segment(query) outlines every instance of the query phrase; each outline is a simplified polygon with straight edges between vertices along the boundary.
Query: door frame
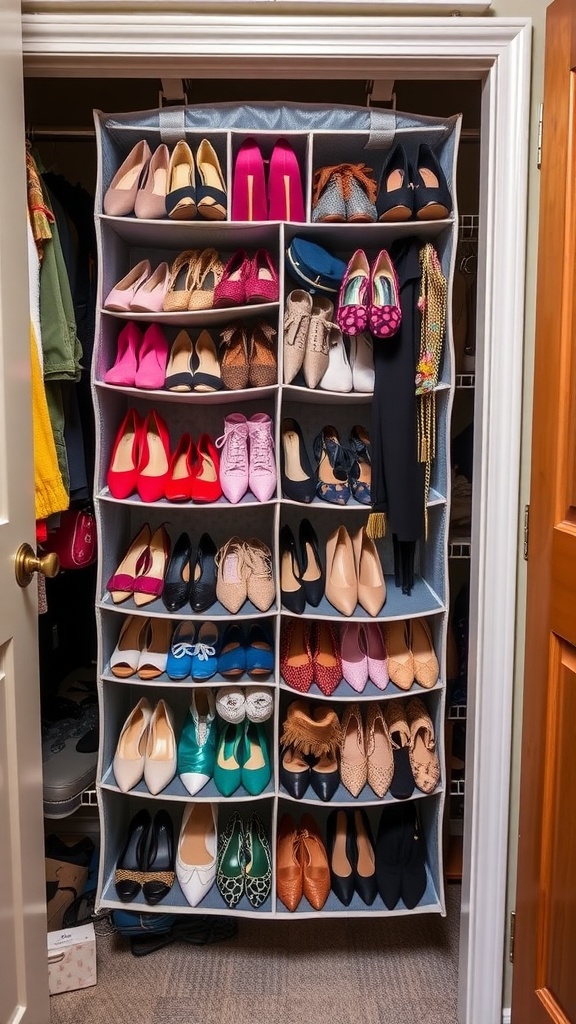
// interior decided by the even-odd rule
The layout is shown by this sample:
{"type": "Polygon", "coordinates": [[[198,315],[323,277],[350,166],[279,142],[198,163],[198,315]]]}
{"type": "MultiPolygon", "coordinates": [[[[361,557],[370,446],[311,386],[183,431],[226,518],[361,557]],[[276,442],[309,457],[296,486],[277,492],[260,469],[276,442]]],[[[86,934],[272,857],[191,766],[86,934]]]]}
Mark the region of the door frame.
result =
{"type": "Polygon", "coordinates": [[[23,0],[24,75],[36,77],[253,78],[282,77],[305,79],[478,79],[482,81],[481,185],[477,330],[485,337],[481,357],[477,357],[470,622],[477,625],[470,635],[463,890],[459,982],[459,1016],[463,1024],[495,1024],[502,1019],[502,987],[504,963],[512,717],[516,619],[524,616],[524,607],[517,608],[517,558],[521,532],[519,500],[530,91],[531,25],[529,18],[396,18],[379,16],[318,14],[315,4],[298,4],[298,14],[234,14],[235,5],[213,2],[207,15],[201,3],[172,4],[169,13],[154,13],[154,3],[142,5],[136,19],[127,5],[108,0],[92,0],[89,14],[82,14],[82,0],[23,0]]]}

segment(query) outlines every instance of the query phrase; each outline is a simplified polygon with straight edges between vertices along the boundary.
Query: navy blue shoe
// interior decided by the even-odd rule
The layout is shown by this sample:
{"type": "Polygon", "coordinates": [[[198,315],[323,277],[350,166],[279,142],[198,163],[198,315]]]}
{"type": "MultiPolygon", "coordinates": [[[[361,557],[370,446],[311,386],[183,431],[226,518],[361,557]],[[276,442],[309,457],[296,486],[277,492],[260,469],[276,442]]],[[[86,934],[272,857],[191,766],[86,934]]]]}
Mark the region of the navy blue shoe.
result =
{"type": "Polygon", "coordinates": [[[225,678],[236,679],[241,677],[246,670],[246,660],[245,639],[243,629],[236,623],[230,623],[225,629],[222,637],[217,666],[218,673],[225,678]]]}
{"type": "Polygon", "coordinates": [[[271,629],[265,624],[256,623],[249,626],[246,641],[246,670],[251,678],[258,679],[267,678],[274,670],[274,643],[271,629]]]}

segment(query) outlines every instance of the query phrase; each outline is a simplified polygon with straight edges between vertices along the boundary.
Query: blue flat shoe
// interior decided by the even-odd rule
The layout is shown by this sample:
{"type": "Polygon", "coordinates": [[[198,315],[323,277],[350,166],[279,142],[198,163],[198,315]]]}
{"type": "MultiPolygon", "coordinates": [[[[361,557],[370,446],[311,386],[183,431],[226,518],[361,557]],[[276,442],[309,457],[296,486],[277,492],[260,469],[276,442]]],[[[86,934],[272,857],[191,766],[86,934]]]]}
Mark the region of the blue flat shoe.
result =
{"type": "Polygon", "coordinates": [[[261,679],[266,678],[274,671],[274,645],[272,633],[268,626],[256,622],[250,625],[247,633],[245,654],[246,670],[251,678],[261,679]]]}
{"type": "Polygon", "coordinates": [[[268,741],[265,728],[261,724],[252,722],[246,719],[244,725],[245,754],[241,770],[241,780],[244,787],[249,794],[255,796],[263,792],[271,779],[271,766],[268,741]]]}
{"type": "Polygon", "coordinates": [[[191,796],[196,795],[213,776],[216,758],[217,738],[217,722],[214,698],[210,688],[194,689],[191,704],[178,742],[177,755],[177,771],[184,786],[191,796]]]}
{"type": "Polygon", "coordinates": [[[224,629],[218,660],[218,672],[225,678],[236,679],[243,675],[246,670],[246,659],[247,655],[244,644],[245,643],[243,629],[236,623],[231,623],[224,629]]]}
{"type": "Polygon", "coordinates": [[[166,672],[170,679],[178,681],[190,677],[192,662],[192,656],[194,651],[195,627],[191,621],[182,621],[175,627],[167,659],[166,672]]]}
{"type": "Polygon", "coordinates": [[[222,796],[227,797],[232,795],[239,786],[242,780],[242,766],[244,739],[244,723],[236,725],[226,724],[221,733],[219,738],[213,777],[216,787],[222,796]]]}
{"type": "Polygon", "coordinates": [[[220,645],[219,631],[215,623],[209,622],[204,622],[199,629],[192,657],[191,672],[192,678],[197,681],[204,681],[209,679],[216,673],[218,666],[218,653],[220,645]]]}

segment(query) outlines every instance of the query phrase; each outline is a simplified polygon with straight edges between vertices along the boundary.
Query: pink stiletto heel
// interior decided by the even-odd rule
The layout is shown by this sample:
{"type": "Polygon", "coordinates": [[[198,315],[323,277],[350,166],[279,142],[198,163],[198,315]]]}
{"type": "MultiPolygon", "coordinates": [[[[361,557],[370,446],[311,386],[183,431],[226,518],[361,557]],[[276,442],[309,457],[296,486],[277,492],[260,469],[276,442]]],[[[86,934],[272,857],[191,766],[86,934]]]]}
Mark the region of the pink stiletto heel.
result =
{"type": "Polygon", "coordinates": [[[142,344],[143,337],[140,329],[136,323],[129,321],[118,334],[117,345],[117,353],[115,361],[111,368],[104,375],[104,382],[120,386],[134,386],[136,376],[138,360],[138,353],[142,344]]]}
{"type": "Polygon", "coordinates": [[[297,222],[305,222],[305,212],[302,181],[298,162],[295,154],[291,147],[285,139],[279,139],[275,145],[270,159],[268,189],[269,199],[269,219],[297,222]]]}
{"type": "Polygon", "coordinates": [[[135,384],[137,388],[148,389],[160,389],[164,387],[169,348],[167,340],[158,324],[151,324],[145,332],[140,350],[138,367],[135,377],[135,384]]]}
{"type": "Polygon", "coordinates": [[[240,147],[235,162],[232,192],[232,221],[267,221],[267,212],[266,189],[263,158],[258,146],[252,137],[244,141],[240,147]]]}

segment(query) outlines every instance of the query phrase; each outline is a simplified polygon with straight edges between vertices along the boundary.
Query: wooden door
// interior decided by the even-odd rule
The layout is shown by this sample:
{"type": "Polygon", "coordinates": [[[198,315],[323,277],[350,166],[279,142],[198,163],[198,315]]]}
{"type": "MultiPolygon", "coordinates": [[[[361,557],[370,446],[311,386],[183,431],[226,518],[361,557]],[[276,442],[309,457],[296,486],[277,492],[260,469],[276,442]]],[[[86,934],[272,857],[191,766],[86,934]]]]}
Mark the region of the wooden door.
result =
{"type": "Polygon", "coordinates": [[[528,574],[528,601],[523,733],[521,761],[521,800],[512,1015],[513,1024],[574,1024],[576,1020],[576,5],[573,0],[555,0],[548,9],[547,23],[538,276],[533,437],[528,574]]]}
{"type": "Polygon", "coordinates": [[[0,676],[0,1019],[3,1024],[49,1024],[42,814],[42,772],[40,746],[37,635],[37,602],[34,583],[25,591],[16,584],[13,557],[23,540],[35,545],[34,501],[30,385],[29,310],[27,279],[23,87],[20,0],[0,0],[0,93],[2,97],[2,143],[0,147],[0,676]]]}

